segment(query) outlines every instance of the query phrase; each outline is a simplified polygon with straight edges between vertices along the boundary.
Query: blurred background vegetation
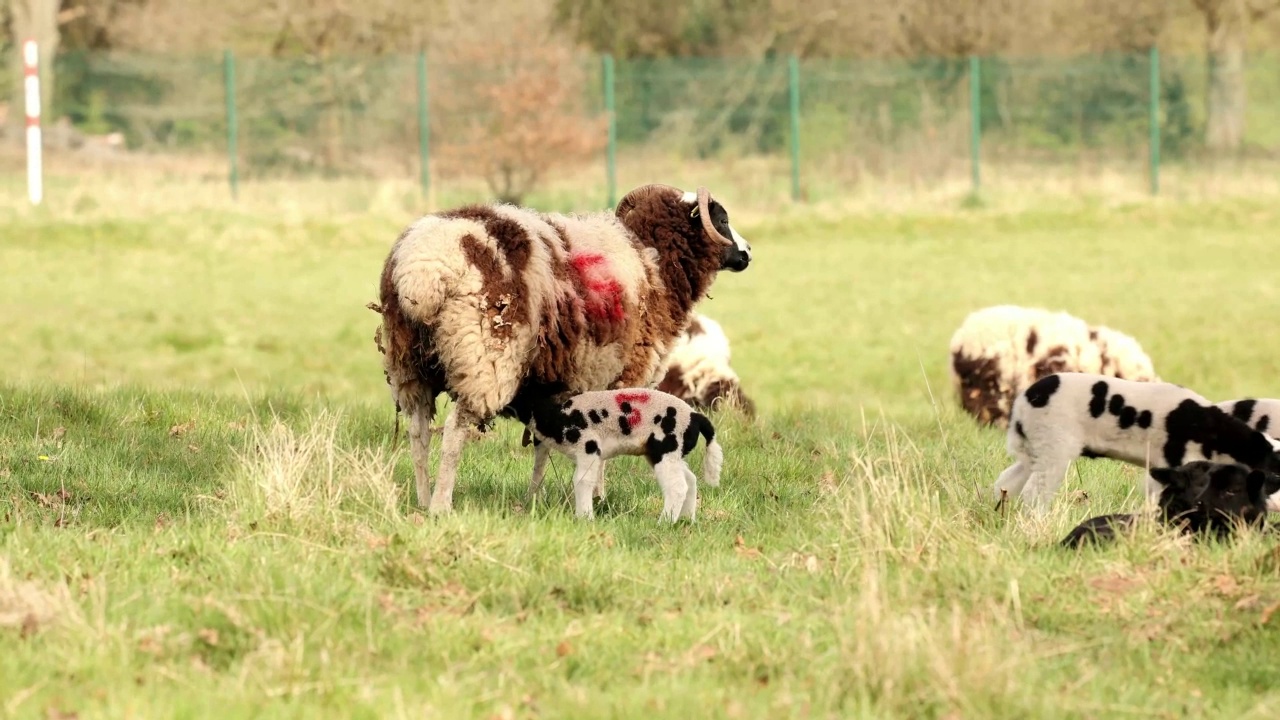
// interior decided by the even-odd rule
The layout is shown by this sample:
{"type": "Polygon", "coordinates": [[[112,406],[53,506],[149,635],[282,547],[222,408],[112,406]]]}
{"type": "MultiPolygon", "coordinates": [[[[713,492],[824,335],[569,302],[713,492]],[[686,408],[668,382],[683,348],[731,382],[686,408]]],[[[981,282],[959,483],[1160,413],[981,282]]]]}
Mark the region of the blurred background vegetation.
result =
{"type": "Polygon", "coordinates": [[[557,173],[604,166],[608,144],[606,76],[612,73],[616,153],[719,163],[751,156],[778,161],[751,172],[777,173],[784,189],[793,133],[791,57],[798,59],[798,148],[806,193],[825,184],[855,185],[879,178],[926,184],[969,175],[974,101],[980,114],[982,162],[1026,165],[1108,165],[1141,178],[1149,160],[1152,47],[1161,53],[1157,82],[1160,150],[1165,161],[1203,164],[1274,158],[1280,137],[1280,0],[697,0],[676,4],[646,0],[500,0],[492,2],[373,0],[0,0],[0,50],[10,61],[12,82],[0,84],[0,170],[19,171],[23,165],[20,41],[31,36],[41,41],[45,134],[52,169],[167,160],[185,172],[219,178],[229,173],[228,90],[235,97],[235,170],[243,180],[296,177],[420,177],[425,156],[432,182],[482,181],[489,196],[518,201],[557,173]],[[970,58],[978,57],[980,83],[974,98],[970,58]]]}

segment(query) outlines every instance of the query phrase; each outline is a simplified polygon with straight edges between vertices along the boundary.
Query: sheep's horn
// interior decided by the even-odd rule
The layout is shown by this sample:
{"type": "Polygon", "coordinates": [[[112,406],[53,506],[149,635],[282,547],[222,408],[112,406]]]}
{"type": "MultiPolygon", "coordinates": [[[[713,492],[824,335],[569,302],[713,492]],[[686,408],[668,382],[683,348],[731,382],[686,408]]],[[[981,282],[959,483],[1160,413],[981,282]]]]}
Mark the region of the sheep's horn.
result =
{"type": "Polygon", "coordinates": [[[635,188],[626,194],[618,203],[615,214],[619,219],[625,221],[628,214],[643,200],[660,193],[672,193],[679,195],[681,191],[671,186],[658,183],[652,183],[635,188]]]}
{"type": "Polygon", "coordinates": [[[706,233],[714,240],[726,245],[732,244],[731,240],[725,237],[714,227],[709,216],[709,206],[710,194],[708,189],[704,186],[699,186],[697,190],[698,205],[703,227],[706,233]]]}

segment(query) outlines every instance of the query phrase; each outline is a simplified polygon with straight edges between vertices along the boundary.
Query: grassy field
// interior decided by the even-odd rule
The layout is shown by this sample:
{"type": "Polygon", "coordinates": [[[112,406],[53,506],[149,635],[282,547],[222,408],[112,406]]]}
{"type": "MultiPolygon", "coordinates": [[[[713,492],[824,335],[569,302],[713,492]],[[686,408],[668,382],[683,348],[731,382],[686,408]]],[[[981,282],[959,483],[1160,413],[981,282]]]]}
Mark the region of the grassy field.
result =
{"type": "Polygon", "coordinates": [[[432,717],[436,718],[785,717],[947,718],[1276,717],[1280,693],[1269,685],[1280,672],[1280,552],[1270,536],[1254,532],[1226,545],[1195,545],[1145,527],[1132,542],[1077,555],[1053,547],[1083,517],[1137,507],[1138,470],[1103,461],[1076,463],[1053,514],[1042,522],[993,513],[989,488],[1007,461],[999,432],[978,430],[954,406],[946,374],[947,338],[969,310],[1003,301],[1060,307],[1138,335],[1164,377],[1215,398],[1280,394],[1280,347],[1264,323],[1280,314],[1276,203],[1055,203],[1008,212],[997,207],[883,213],[787,210],[735,214],[757,257],[749,272],[721,277],[704,309],[732,336],[735,365],[762,410],[756,423],[717,414],[727,459],[721,488],[704,488],[698,523],[658,527],[659,491],[641,460],[613,462],[608,503],[594,524],[573,521],[567,463],[555,459],[540,502],[520,507],[532,460],[510,422],[467,447],[453,517],[430,519],[413,506],[407,446],[393,437],[393,416],[372,338],[376,316],[369,309],[383,255],[411,212],[394,191],[385,202],[336,202],[325,214],[288,208],[188,208],[131,215],[100,202],[40,211],[4,207],[0,257],[0,613],[0,710],[12,717],[432,717]]]}

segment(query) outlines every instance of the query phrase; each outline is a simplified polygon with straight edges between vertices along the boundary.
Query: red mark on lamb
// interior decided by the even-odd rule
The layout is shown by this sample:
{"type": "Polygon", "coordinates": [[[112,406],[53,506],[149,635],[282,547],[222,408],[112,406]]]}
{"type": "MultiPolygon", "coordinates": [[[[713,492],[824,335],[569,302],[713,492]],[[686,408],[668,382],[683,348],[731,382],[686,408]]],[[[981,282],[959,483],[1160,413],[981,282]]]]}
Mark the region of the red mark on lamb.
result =
{"type": "Polygon", "coordinates": [[[627,414],[626,416],[628,424],[632,427],[637,427],[641,422],[642,418],[640,407],[649,401],[649,393],[645,392],[620,392],[615,395],[615,400],[620,410],[627,414]],[[630,409],[625,409],[624,406],[630,409]]]}
{"type": "Polygon", "coordinates": [[[605,319],[615,322],[619,322],[626,318],[622,300],[622,288],[619,282],[608,274],[606,260],[601,254],[585,253],[570,257],[570,262],[581,279],[586,290],[585,304],[588,315],[596,319],[605,319]]]}

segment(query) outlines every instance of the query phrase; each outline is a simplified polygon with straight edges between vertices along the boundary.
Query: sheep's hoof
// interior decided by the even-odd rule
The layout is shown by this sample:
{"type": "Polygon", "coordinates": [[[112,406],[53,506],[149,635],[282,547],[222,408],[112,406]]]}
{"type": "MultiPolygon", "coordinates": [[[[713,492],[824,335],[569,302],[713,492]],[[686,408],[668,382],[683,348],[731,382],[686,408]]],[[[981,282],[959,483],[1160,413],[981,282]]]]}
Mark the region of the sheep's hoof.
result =
{"type": "Polygon", "coordinates": [[[1008,491],[1005,489],[1000,489],[1000,498],[997,503],[994,509],[995,512],[1000,512],[1005,505],[1008,495],[1008,491]]]}

